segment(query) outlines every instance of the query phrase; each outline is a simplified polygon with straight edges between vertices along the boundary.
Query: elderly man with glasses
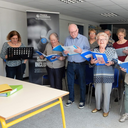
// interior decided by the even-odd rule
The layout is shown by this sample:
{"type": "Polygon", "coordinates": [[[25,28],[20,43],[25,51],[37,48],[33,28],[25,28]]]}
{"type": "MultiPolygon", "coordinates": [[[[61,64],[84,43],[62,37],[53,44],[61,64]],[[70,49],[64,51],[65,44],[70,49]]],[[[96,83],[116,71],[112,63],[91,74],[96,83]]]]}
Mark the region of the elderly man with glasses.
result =
{"type": "Polygon", "coordinates": [[[77,76],[80,87],[80,99],[79,108],[84,108],[85,104],[85,94],[86,90],[85,81],[85,75],[86,71],[85,70],[85,65],[86,67],[85,62],[86,60],[80,55],[82,52],[90,49],[90,46],[87,38],[84,36],[78,33],[79,30],[78,29],[77,25],[73,24],[70,24],[68,28],[70,36],[67,37],[65,41],[65,46],[70,46],[74,45],[78,48],[73,51],[80,54],[75,55],[71,55],[71,56],[68,55],[69,51],[67,50],[64,51],[65,56],[67,56],[68,63],[67,68],[67,78],[69,93],[69,99],[66,104],[67,107],[71,105],[74,101],[74,81],[75,75],[77,76]]]}

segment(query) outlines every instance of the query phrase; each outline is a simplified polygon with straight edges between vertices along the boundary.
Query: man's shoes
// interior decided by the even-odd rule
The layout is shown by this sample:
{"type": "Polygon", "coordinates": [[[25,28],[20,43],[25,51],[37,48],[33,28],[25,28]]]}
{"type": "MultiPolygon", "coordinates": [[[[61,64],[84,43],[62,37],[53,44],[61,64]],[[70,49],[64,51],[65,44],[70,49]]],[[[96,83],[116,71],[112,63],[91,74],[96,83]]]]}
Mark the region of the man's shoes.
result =
{"type": "Polygon", "coordinates": [[[124,113],[126,114],[123,114],[121,118],[120,117],[119,122],[123,122],[128,119],[128,114],[124,113]]]}
{"type": "Polygon", "coordinates": [[[84,108],[85,104],[86,103],[80,102],[79,105],[80,110],[82,108],[84,108]]]}
{"type": "Polygon", "coordinates": [[[106,117],[108,116],[109,112],[107,113],[103,113],[103,116],[106,117]]]}
{"type": "Polygon", "coordinates": [[[121,98],[117,99],[119,98],[115,98],[114,102],[118,102],[120,99],[121,98]]]}
{"type": "Polygon", "coordinates": [[[102,109],[96,109],[96,108],[90,112],[95,113],[101,110],[102,109]]]}
{"type": "Polygon", "coordinates": [[[68,107],[73,103],[71,100],[68,100],[65,106],[68,107]]]}

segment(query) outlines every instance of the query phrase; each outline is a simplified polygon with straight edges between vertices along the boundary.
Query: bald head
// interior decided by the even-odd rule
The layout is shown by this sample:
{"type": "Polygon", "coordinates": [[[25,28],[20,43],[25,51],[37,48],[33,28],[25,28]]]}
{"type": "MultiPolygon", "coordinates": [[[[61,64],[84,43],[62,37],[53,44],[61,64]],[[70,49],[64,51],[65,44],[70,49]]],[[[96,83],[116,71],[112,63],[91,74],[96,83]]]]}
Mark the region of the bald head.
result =
{"type": "Polygon", "coordinates": [[[68,28],[70,35],[72,38],[76,38],[78,35],[78,29],[77,25],[73,24],[70,24],[68,28]]]}

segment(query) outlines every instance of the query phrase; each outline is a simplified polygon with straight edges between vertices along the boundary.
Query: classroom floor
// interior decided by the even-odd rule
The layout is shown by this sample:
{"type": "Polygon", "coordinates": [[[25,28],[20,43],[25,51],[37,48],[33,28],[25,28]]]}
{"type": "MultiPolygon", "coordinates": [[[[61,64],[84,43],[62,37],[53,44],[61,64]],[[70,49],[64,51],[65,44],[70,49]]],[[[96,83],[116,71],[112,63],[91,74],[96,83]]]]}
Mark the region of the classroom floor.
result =
{"type": "MultiPolygon", "coordinates": [[[[92,103],[90,107],[87,103],[85,106],[85,108],[81,109],[78,108],[79,100],[79,86],[77,85],[75,85],[75,101],[70,107],[66,107],[65,104],[67,102],[68,98],[68,96],[64,97],[63,100],[65,114],[66,122],[66,128],[127,128],[128,126],[128,120],[127,120],[123,123],[121,123],[118,121],[120,117],[119,110],[120,105],[118,102],[114,102],[114,96],[111,101],[111,105],[110,112],[108,117],[103,117],[102,112],[102,111],[95,113],[91,113],[91,110],[95,108],[95,99],[96,98],[92,97],[92,103]]],[[[61,115],[60,106],[58,105],[56,106],[36,115],[21,122],[17,124],[10,127],[11,128],[63,128],[61,115]]],[[[13,120],[13,119],[9,120],[6,122],[13,120]]],[[[14,119],[16,119],[15,117],[14,119]]],[[[1,125],[0,127],[1,128],[1,125]]]]}

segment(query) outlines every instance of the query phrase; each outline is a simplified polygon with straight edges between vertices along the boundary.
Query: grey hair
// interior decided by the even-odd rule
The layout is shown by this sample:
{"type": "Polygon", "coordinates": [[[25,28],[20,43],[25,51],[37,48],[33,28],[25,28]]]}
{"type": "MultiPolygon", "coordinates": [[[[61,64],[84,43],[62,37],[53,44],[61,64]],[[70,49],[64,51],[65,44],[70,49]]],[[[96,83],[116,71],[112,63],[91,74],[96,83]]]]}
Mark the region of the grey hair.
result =
{"type": "Polygon", "coordinates": [[[50,40],[50,36],[53,35],[57,38],[58,41],[59,39],[59,37],[57,33],[51,33],[49,37],[50,40]]]}
{"type": "Polygon", "coordinates": [[[108,41],[109,39],[108,35],[104,32],[101,32],[97,34],[96,39],[97,40],[98,40],[100,36],[104,36],[108,41]]]}
{"type": "Polygon", "coordinates": [[[105,29],[104,32],[106,31],[110,31],[109,32],[112,36],[112,32],[108,29],[105,29]]]}

